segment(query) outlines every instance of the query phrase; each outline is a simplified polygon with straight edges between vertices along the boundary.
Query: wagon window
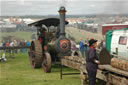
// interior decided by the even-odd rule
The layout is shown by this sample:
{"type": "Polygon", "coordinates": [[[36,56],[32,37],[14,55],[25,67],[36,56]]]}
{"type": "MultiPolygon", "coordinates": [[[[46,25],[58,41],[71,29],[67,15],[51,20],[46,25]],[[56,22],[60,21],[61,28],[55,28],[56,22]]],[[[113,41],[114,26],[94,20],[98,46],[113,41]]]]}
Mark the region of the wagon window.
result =
{"type": "Polygon", "coordinates": [[[119,40],[119,44],[124,45],[128,44],[127,43],[127,37],[125,36],[121,36],[119,40]]]}

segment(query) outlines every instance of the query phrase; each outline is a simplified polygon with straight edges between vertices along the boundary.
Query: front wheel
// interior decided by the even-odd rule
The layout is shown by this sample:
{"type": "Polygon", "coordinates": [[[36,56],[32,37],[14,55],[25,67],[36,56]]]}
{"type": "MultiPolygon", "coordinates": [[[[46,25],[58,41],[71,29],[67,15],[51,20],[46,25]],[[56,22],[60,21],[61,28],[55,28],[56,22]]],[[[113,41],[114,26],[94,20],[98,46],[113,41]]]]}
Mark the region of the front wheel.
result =
{"type": "Polygon", "coordinates": [[[48,73],[51,72],[51,66],[52,60],[51,62],[51,57],[50,53],[46,52],[47,53],[44,53],[42,65],[42,67],[44,71],[44,72],[48,73]]]}

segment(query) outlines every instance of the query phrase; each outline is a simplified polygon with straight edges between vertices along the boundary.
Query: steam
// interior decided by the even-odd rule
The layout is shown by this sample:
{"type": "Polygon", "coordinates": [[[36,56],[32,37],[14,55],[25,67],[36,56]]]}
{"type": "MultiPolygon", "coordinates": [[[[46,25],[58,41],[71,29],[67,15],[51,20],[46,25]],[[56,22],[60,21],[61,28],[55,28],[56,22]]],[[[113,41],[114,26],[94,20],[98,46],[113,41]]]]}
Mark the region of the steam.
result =
{"type": "Polygon", "coordinates": [[[64,6],[68,5],[67,4],[67,0],[59,0],[59,7],[64,6]]]}
{"type": "Polygon", "coordinates": [[[23,5],[24,5],[24,0],[20,0],[20,4],[23,5]]]}

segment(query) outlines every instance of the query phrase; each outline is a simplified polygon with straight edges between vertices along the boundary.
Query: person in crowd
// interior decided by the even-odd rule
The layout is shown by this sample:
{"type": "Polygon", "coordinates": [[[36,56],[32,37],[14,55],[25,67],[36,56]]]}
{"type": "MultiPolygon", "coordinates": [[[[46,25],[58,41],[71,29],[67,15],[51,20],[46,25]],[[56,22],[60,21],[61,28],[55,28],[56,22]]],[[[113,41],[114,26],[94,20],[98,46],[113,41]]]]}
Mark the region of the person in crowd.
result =
{"type": "Polygon", "coordinates": [[[26,46],[30,46],[31,44],[28,40],[26,43],[26,46]]]}
{"type": "Polygon", "coordinates": [[[85,49],[85,57],[87,52],[88,46],[86,40],[85,41],[84,47],[85,49]]]}
{"type": "MultiPolygon", "coordinates": [[[[27,45],[29,47],[31,44],[28,40],[26,43],[26,47],[27,45]]],[[[27,50],[28,52],[28,49],[27,50]]]]}
{"type": "Polygon", "coordinates": [[[6,43],[7,42],[3,41],[3,45],[1,46],[6,47],[6,43]]]}
{"type": "MultiPolygon", "coordinates": [[[[22,47],[26,46],[25,41],[26,40],[21,40],[21,46],[24,46],[22,47]]],[[[27,52],[26,51],[26,48],[22,48],[21,51],[23,53],[27,52]]]]}
{"type": "MultiPolygon", "coordinates": [[[[6,43],[5,41],[5,46],[8,47],[10,47],[10,44],[8,40],[6,43]]],[[[10,50],[4,50],[8,53],[10,53],[12,51],[10,50]]]]}
{"type": "MultiPolygon", "coordinates": [[[[14,44],[14,47],[18,46],[17,40],[13,40],[14,44]]],[[[14,52],[17,53],[18,51],[18,49],[15,49],[14,52]]]]}
{"type": "Polygon", "coordinates": [[[86,49],[84,44],[85,44],[83,40],[82,39],[81,37],[80,39],[80,51],[82,55],[82,57],[85,57],[85,51],[86,49]]]}
{"type": "Polygon", "coordinates": [[[1,40],[0,47],[2,47],[4,42],[2,41],[1,40]]]}
{"type": "Polygon", "coordinates": [[[68,38],[71,39],[70,33],[69,35],[68,33],[68,38]]]}
{"type": "Polygon", "coordinates": [[[102,49],[104,46],[104,40],[101,40],[100,44],[99,42],[99,49],[102,49]]]}
{"type": "MultiPolygon", "coordinates": [[[[10,47],[14,47],[14,42],[12,40],[10,43],[10,47]]],[[[14,49],[11,49],[10,52],[11,55],[14,55],[14,49]]]]}
{"type": "MultiPolygon", "coordinates": [[[[20,40],[17,40],[17,46],[22,46],[19,44],[21,44],[20,40]]],[[[17,53],[20,52],[20,49],[17,49],[17,53]]]]}
{"type": "Polygon", "coordinates": [[[33,39],[31,40],[36,40],[36,36],[33,32],[31,38],[33,39]]]}
{"type": "Polygon", "coordinates": [[[10,44],[8,40],[6,43],[6,47],[10,47],[10,44]]]}
{"type": "Polygon", "coordinates": [[[85,43],[88,43],[89,39],[89,37],[85,39],[85,43]]]}
{"type": "Polygon", "coordinates": [[[12,40],[10,43],[10,47],[13,47],[14,46],[14,42],[12,40]]]}
{"type": "MultiPolygon", "coordinates": [[[[0,46],[1,47],[5,47],[6,45],[5,41],[3,40],[2,39],[0,46]]],[[[3,53],[5,53],[5,50],[3,50],[3,53]]]]}
{"type": "Polygon", "coordinates": [[[3,39],[0,44],[1,47],[6,46],[6,43],[3,39]]]}
{"type": "Polygon", "coordinates": [[[87,51],[86,58],[86,67],[88,75],[89,83],[89,85],[95,85],[96,79],[96,77],[98,66],[100,63],[99,59],[98,61],[98,56],[96,55],[97,41],[98,40],[92,39],[90,40],[89,41],[89,50],[87,51]]]}

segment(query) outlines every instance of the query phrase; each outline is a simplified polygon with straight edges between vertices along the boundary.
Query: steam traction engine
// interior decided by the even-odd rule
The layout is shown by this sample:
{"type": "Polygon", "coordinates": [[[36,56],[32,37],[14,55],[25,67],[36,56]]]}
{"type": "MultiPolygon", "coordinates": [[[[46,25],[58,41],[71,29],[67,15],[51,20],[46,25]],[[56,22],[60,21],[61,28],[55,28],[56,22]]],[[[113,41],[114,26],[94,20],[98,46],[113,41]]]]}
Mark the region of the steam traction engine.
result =
{"type": "Polygon", "coordinates": [[[37,40],[33,40],[31,43],[30,52],[30,61],[33,68],[38,68],[43,67],[44,72],[50,72],[51,70],[51,65],[52,61],[56,60],[59,53],[60,54],[68,54],[70,52],[71,46],[70,42],[65,36],[65,24],[69,24],[67,23],[69,22],[65,21],[65,14],[66,12],[65,7],[60,7],[59,13],[60,15],[60,19],[54,18],[50,18],[38,21],[28,25],[31,26],[36,26],[37,28],[37,32],[38,38],[37,40]],[[52,28],[50,27],[53,26],[52,28]]]}

